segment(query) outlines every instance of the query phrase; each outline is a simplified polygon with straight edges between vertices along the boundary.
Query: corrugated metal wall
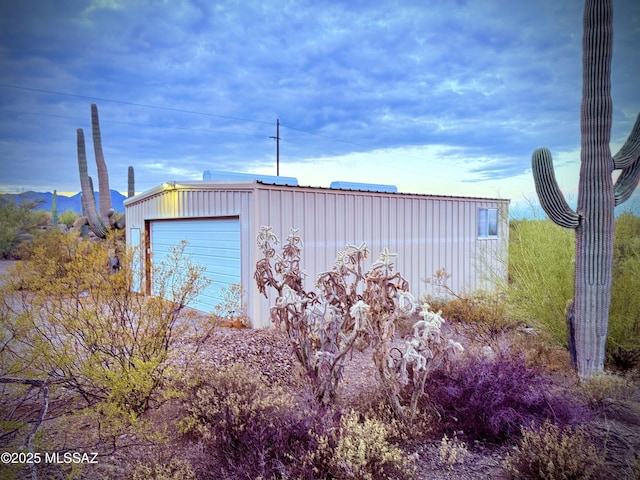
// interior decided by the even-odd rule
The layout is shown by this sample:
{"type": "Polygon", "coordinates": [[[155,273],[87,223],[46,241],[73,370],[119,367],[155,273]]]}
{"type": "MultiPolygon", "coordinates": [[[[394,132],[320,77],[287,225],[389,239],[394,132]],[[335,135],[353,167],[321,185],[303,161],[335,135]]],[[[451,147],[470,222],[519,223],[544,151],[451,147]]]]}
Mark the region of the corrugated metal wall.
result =
{"type": "Polygon", "coordinates": [[[476,198],[448,197],[335,190],[306,187],[291,187],[254,183],[239,185],[194,182],[169,189],[155,189],[125,202],[127,211],[127,230],[140,227],[144,232],[145,220],[164,218],[201,218],[232,215],[240,217],[241,276],[247,295],[247,305],[254,327],[269,327],[269,307],[271,303],[258,294],[253,277],[255,262],[260,259],[255,240],[260,225],[270,225],[282,242],[292,228],[299,228],[304,242],[303,267],[308,273],[307,288],[311,288],[318,273],[332,268],[336,255],[347,243],[356,244],[366,242],[371,252],[369,262],[373,262],[385,247],[397,255],[396,267],[410,283],[412,292],[418,297],[425,291],[437,294],[423,281],[442,267],[452,275],[449,284],[454,291],[470,290],[487,287],[490,275],[506,276],[506,250],[508,243],[508,201],[476,198]],[[478,211],[481,207],[501,209],[498,238],[478,238],[478,211]]]}
{"type": "MultiPolygon", "coordinates": [[[[424,292],[438,294],[424,280],[443,267],[451,276],[448,284],[456,293],[489,287],[490,277],[496,274],[503,278],[506,274],[506,254],[508,235],[507,217],[508,201],[471,198],[392,194],[368,192],[336,191],[321,189],[257,185],[255,217],[260,225],[270,225],[283,242],[291,228],[298,228],[304,241],[302,267],[309,274],[306,287],[312,288],[317,274],[332,268],[336,255],[348,243],[357,245],[366,241],[371,253],[369,262],[373,262],[385,247],[397,255],[396,268],[410,283],[412,293],[418,297],[424,292]],[[478,212],[480,208],[501,208],[503,221],[498,238],[478,238],[478,212]]],[[[268,305],[261,301],[260,317],[268,316],[268,305]]],[[[255,261],[259,254],[254,246],[255,261]]]]}

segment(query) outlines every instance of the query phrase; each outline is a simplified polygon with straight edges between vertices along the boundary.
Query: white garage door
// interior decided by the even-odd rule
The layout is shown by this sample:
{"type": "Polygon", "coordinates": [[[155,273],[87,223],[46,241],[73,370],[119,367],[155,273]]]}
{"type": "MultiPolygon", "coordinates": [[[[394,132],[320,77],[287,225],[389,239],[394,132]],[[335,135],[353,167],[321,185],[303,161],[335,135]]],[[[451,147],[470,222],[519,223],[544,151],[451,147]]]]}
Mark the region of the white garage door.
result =
{"type": "MultiPolygon", "coordinates": [[[[153,264],[165,260],[173,247],[177,245],[183,240],[187,241],[186,253],[192,255],[193,261],[206,267],[205,276],[212,281],[211,285],[204,290],[190,306],[205,311],[212,311],[217,304],[224,300],[224,294],[221,289],[241,282],[240,273],[240,227],[238,218],[222,218],[210,219],[192,219],[162,220],[152,221],[150,227],[150,244],[153,264]]],[[[152,293],[154,288],[152,279],[152,293]]]]}

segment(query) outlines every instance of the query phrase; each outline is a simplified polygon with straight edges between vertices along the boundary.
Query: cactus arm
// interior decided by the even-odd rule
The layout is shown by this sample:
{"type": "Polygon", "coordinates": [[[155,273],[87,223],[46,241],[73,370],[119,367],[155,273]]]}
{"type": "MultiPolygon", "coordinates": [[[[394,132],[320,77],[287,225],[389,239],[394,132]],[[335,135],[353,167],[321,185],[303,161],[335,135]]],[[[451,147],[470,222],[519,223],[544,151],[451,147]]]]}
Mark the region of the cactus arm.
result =
{"type": "Polygon", "coordinates": [[[630,166],[635,162],[637,162],[640,155],[640,114],[639,114],[632,130],[624,145],[613,158],[614,165],[614,169],[624,169],[630,166]]]}
{"type": "Polygon", "coordinates": [[[615,205],[617,206],[623,203],[629,199],[640,182],[640,154],[631,165],[623,169],[614,186],[615,205]]]}
{"type": "Polygon", "coordinates": [[[576,229],[579,224],[579,215],[571,209],[565,199],[558,185],[554,171],[551,153],[547,148],[537,148],[532,155],[532,168],[535,186],[542,207],[547,215],[557,224],[566,228],[576,229]]]}
{"type": "Polygon", "coordinates": [[[98,175],[100,216],[103,223],[109,224],[111,206],[111,202],[108,172],[103,153],[97,105],[91,104],[92,135],[98,175]]]}
{"type": "Polygon", "coordinates": [[[82,191],[82,205],[87,217],[87,222],[95,234],[100,238],[106,238],[107,233],[107,229],[99,217],[97,213],[87,166],[85,143],[83,129],[77,129],[77,141],[78,161],[80,180],[82,191]]]}
{"type": "Polygon", "coordinates": [[[614,168],[622,170],[614,185],[615,206],[617,206],[628,200],[632,195],[640,180],[640,113],[627,140],[623,146],[613,158],[614,168]]]}

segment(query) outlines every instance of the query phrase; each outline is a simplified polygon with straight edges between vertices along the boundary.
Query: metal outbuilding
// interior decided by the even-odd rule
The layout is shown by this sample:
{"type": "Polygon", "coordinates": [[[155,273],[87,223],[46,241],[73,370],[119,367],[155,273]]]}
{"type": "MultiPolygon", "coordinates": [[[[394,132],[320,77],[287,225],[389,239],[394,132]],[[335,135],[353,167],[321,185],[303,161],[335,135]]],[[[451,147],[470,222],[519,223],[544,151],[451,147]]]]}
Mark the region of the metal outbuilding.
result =
{"type": "Polygon", "coordinates": [[[348,243],[358,245],[365,241],[371,251],[371,263],[385,247],[397,254],[396,269],[409,281],[412,293],[417,296],[425,292],[437,294],[424,280],[443,267],[451,276],[448,285],[457,292],[491,288],[497,278],[506,279],[508,232],[508,200],[501,199],[396,193],[350,184],[349,188],[326,188],[270,183],[264,179],[241,178],[233,180],[165,183],[125,201],[127,245],[138,249],[136,287],[142,293],[153,295],[149,264],[166,257],[170,247],[185,239],[195,261],[206,266],[206,274],[213,282],[191,306],[208,312],[221,300],[219,291],[222,286],[237,283],[242,285],[247,312],[254,328],[270,327],[269,308],[274,299],[266,300],[258,293],[253,276],[256,262],[261,258],[256,243],[256,236],[262,224],[271,226],[282,242],[292,228],[298,228],[304,243],[301,267],[308,273],[306,288],[312,288],[317,274],[332,268],[337,254],[348,243]]]}

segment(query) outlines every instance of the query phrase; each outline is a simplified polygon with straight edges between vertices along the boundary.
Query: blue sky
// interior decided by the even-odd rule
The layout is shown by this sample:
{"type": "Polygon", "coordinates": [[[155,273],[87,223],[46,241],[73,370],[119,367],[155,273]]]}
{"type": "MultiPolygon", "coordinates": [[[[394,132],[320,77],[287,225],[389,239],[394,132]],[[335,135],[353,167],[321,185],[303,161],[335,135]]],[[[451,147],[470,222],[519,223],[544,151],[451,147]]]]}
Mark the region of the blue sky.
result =
{"type": "MultiPolygon", "coordinates": [[[[90,103],[99,106],[104,152],[109,169],[111,188],[125,191],[128,164],[136,169],[136,191],[143,191],[170,180],[200,180],[204,169],[275,174],[275,123],[280,118],[280,174],[297,178],[304,185],[328,186],[332,180],[392,184],[407,192],[512,198],[515,203],[534,196],[529,162],[534,148],[547,145],[554,155],[559,182],[570,197],[575,195],[578,181],[580,133],[582,2],[570,0],[537,0],[523,3],[510,0],[337,1],[79,0],[5,0],[0,3],[0,191],[79,191],[75,129],[85,129],[90,172],[95,172],[90,135],[90,103]]],[[[640,3],[636,0],[614,0],[614,53],[612,69],[613,124],[612,153],[623,144],[640,110],[640,3]]]]}

